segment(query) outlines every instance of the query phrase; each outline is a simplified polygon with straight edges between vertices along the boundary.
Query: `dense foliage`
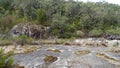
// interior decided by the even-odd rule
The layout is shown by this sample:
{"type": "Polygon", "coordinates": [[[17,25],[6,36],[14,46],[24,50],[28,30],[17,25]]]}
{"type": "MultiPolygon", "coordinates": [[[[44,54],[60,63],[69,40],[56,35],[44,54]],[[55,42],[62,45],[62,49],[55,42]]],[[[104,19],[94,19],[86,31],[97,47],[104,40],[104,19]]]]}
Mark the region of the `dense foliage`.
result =
{"type": "Polygon", "coordinates": [[[51,33],[55,35],[56,36],[64,38],[68,38],[72,36],[76,36],[77,32],[78,31],[82,31],[85,35],[85,36],[89,34],[89,33],[93,33],[93,35],[99,35],[105,33],[107,33],[120,34],[120,5],[110,4],[106,2],[96,2],[98,3],[86,2],[88,3],[79,2],[71,0],[65,1],[67,0],[0,0],[0,34],[4,34],[8,32],[14,25],[25,21],[31,21],[35,23],[35,24],[39,24],[51,27],[51,33]]]}

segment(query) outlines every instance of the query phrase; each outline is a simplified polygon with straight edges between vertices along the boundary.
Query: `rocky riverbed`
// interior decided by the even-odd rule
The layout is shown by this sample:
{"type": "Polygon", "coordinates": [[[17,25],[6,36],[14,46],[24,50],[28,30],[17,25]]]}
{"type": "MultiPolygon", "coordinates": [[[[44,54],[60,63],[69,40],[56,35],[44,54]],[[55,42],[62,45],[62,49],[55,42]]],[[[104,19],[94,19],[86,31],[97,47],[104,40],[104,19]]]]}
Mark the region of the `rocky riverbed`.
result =
{"type": "Polygon", "coordinates": [[[47,44],[41,45],[35,45],[17,46],[4,46],[5,50],[5,53],[10,51],[13,50],[14,50],[15,55],[14,56],[13,55],[14,59],[15,68],[120,68],[120,40],[114,40],[96,39],[91,38],[87,39],[76,39],[71,41],[67,41],[63,44],[59,45],[51,45],[47,44]]]}

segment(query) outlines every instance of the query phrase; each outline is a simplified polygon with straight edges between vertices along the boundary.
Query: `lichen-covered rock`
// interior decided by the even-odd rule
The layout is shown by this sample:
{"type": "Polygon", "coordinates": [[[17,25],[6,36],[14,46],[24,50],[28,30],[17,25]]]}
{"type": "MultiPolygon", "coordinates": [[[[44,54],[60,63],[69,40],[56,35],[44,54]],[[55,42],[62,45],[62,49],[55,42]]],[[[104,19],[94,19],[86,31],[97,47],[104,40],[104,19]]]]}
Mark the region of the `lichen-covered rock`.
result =
{"type": "Polygon", "coordinates": [[[9,31],[9,34],[16,37],[17,36],[22,35],[26,35],[30,37],[32,37],[36,39],[39,38],[43,38],[46,34],[47,29],[49,28],[42,25],[38,25],[31,23],[20,23],[16,25],[9,31]]]}

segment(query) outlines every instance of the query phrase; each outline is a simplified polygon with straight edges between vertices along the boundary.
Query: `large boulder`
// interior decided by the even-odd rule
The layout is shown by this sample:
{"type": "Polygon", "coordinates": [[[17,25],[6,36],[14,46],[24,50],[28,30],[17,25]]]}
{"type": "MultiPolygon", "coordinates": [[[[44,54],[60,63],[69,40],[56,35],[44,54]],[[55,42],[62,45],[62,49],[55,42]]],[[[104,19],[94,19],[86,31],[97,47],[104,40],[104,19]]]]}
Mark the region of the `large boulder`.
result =
{"type": "Polygon", "coordinates": [[[9,31],[9,35],[11,35],[15,37],[21,35],[26,35],[30,37],[32,37],[36,39],[39,38],[43,38],[46,34],[48,32],[46,32],[48,28],[49,27],[46,27],[42,25],[38,25],[31,23],[20,23],[16,25],[9,31]]]}

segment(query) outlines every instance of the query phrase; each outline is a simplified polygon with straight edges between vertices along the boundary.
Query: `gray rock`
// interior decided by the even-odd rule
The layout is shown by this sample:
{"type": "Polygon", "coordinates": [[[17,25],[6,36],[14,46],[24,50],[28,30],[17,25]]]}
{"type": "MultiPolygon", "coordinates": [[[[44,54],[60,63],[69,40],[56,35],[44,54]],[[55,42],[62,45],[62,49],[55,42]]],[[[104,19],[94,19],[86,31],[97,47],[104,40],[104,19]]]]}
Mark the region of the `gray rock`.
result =
{"type": "Polygon", "coordinates": [[[120,35],[108,34],[103,34],[103,37],[109,40],[120,40],[120,35]]]}
{"type": "MultiPolygon", "coordinates": [[[[90,48],[86,47],[70,46],[61,46],[63,45],[57,46],[57,45],[55,46],[44,46],[39,50],[31,53],[25,54],[18,54],[14,56],[15,62],[14,60],[14,64],[19,64],[20,66],[24,66],[26,68],[120,68],[120,55],[119,55],[120,53],[113,53],[103,52],[109,49],[106,47],[102,48],[104,47],[94,47],[90,48]],[[44,60],[46,56],[50,56],[57,57],[57,60],[53,61],[54,62],[49,62],[49,63],[45,61],[44,60]],[[84,53],[84,50],[88,50],[91,52],[86,54],[82,53],[81,55],[76,55],[75,52],[78,51],[83,51],[84,53]],[[62,52],[58,52],[46,51],[49,49],[54,49],[59,50],[62,52]],[[98,54],[99,56],[96,55],[98,54]],[[110,59],[111,58],[113,59],[110,59]]],[[[48,60],[52,60],[50,59],[52,58],[48,59],[48,60]]]]}
{"type": "Polygon", "coordinates": [[[40,38],[44,37],[50,28],[49,27],[41,26],[43,25],[38,25],[30,23],[20,23],[16,25],[15,25],[9,32],[8,34],[14,36],[15,37],[21,35],[25,35],[38,39],[36,38],[40,38]]]}

